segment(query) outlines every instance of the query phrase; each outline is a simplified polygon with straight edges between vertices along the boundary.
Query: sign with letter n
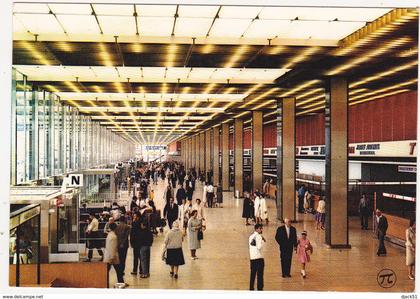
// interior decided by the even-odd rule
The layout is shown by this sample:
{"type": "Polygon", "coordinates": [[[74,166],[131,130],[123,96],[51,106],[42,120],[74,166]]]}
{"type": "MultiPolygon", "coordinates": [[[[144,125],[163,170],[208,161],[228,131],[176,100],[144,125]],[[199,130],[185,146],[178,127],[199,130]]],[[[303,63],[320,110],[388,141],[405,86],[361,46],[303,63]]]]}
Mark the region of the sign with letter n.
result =
{"type": "Polygon", "coordinates": [[[69,174],[68,179],[68,186],[71,187],[79,187],[83,186],[83,174],[69,174]]]}

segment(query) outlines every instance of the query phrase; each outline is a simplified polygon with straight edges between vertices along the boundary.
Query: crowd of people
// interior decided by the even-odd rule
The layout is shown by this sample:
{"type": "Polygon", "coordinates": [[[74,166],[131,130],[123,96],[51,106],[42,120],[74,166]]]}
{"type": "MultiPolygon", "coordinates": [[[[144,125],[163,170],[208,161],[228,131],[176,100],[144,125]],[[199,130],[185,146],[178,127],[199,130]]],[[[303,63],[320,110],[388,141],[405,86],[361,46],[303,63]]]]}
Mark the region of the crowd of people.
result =
{"type": "MultiPolygon", "coordinates": [[[[124,280],[127,252],[132,247],[133,259],[131,275],[137,275],[146,279],[150,277],[150,260],[154,237],[167,226],[163,243],[162,258],[170,268],[169,275],[176,280],[179,276],[179,267],[185,264],[183,244],[187,239],[191,260],[198,260],[197,252],[200,248],[206,228],[206,209],[223,206],[223,193],[220,185],[214,185],[210,180],[206,181],[203,173],[197,173],[194,168],[186,170],[181,163],[171,162],[145,164],[137,168],[133,168],[126,180],[130,201],[126,206],[120,206],[115,202],[101,213],[98,221],[96,213],[90,213],[86,231],[88,238],[88,252],[87,261],[91,261],[94,249],[96,249],[102,261],[108,264],[108,269],[114,268],[117,278],[116,287],[123,288],[129,286],[124,280]],[[158,210],[154,202],[155,196],[154,187],[160,179],[166,184],[163,196],[164,204],[163,211],[158,210]],[[107,221],[102,232],[106,234],[105,253],[101,248],[101,243],[97,241],[99,229],[99,221],[107,221]],[[196,183],[201,181],[203,188],[202,196],[193,200],[196,183]]],[[[245,225],[254,225],[254,231],[249,238],[250,274],[249,290],[254,290],[254,283],[257,278],[257,290],[264,290],[264,262],[263,249],[267,241],[263,235],[263,227],[269,223],[267,202],[265,188],[262,193],[258,190],[244,193],[242,216],[245,220],[245,225]]],[[[276,231],[275,240],[279,246],[282,277],[286,279],[291,277],[291,268],[294,252],[301,267],[300,273],[303,279],[307,277],[307,266],[311,259],[313,248],[306,231],[298,232],[289,219],[285,219],[283,224],[276,231]]],[[[297,191],[298,212],[314,214],[317,229],[325,229],[326,204],[324,198],[320,196],[315,207],[312,192],[301,185],[297,191]]],[[[415,223],[412,222],[406,232],[407,263],[410,279],[414,279],[415,223]]],[[[384,241],[388,224],[385,216],[378,210],[376,214],[377,237],[379,241],[378,256],[387,254],[384,241]]],[[[367,229],[369,210],[367,196],[363,195],[359,205],[362,229],[367,229]]]]}
{"type": "MultiPolygon", "coordinates": [[[[221,207],[223,200],[221,189],[213,187],[211,182],[204,183],[205,195],[203,199],[198,198],[193,201],[193,193],[196,187],[197,175],[195,169],[185,170],[182,164],[175,162],[165,162],[161,163],[144,163],[139,167],[133,167],[128,176],[122,181],[127,188],[130,200],[126,206],[114,202],[110,208],[105,207],[101,213],[90,212],[87,222],[86,234],[88,249],[87,263],[92,260],[93,252],[96,248],[102,262],[108,263],[108,270],[114,268],[117,278],[117,283],[114,287],[123,288],[129,286],[124,280],[127,253],[131,245],[133,256],[133,266],[130,275],[140,275],[140,279],[150,277],[150,258],[154,235],[158,234],[158,228],[162,233],[166,224],[169,229],[165,236],[162,256],[170,268],[170,276],[177,280],[179,267],[185,263],[182,247],[184,239],[188,239],[188,246],[192,260],[198,259],[197,250],[201,248],[201,242],[206,228],[205,207],[214,207],[214,203],[221,207]],[[167,184],[163,197],[165,203],[163,214],[157,208],[154,201],[155,197],[154,187],[159,179],[167,184]],[[105,253],[102,251],[101,234],[105,234],[105,253]],[[106,222],[104,229],[99,229],[99,222],[106,222]]],[[[86,205],[82,209],[87,210],[86,205]]]]}

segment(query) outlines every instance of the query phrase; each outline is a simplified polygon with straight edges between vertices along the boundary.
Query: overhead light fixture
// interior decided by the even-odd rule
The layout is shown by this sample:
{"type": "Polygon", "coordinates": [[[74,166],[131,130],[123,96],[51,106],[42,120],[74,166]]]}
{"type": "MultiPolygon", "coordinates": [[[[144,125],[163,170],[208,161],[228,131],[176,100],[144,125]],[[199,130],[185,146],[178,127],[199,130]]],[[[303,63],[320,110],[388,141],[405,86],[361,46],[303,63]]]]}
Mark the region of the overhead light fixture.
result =
{"type": "Polygon", "coordinates": [[[321,82],[320,80],[310,80],[289,91],[284,93],[279,96],[282,97],[286,97],[304,89],[311,86],[321,82]]]}
{"type": "Polygon", "coordinates": [[[410,89],[400,89],[402,90],[392,91],[394,92],[383,93],[379,95],[371,97],[361,100],[357,101],[353,101],[348,104],[351,106],[355,105],[369,101],[375,100],[376,99],[383,98],[385,97],[410,91],[410,89]]]}
{"type": "Polygon", "coordinates": [[[349,69],[359,65],[383,54],[389,51],[394,49],[396,47],[401,45],[413,41],[410,37],[405,36],[382,44],[380,47],[363,54],[362,56],[352,59],[346,63],[334,69],[327,72],[326,75],[331,76],[339,74],[349,69]]]}
{"type": "Polygon", "coordinates": [[[33,44],[33,43],[26,41],[22,41],[20,42],[24,47],[24,48],[30,52],[34,58],[40,62],[40,64],[49,66],[50,65],[52,64],[49,59],[47,59],[45,55],[41,52],[37,50],[37,49],[33,44]]]}
{"type": "Polygon", "coordinates": [[[380,79],[384,77],[389,76],[402,71],[408,69],[412,68],[418,65],[418,62],[419,61],[415,60],[408,63],[394,67],[386,71],[380,72],[375,74],[371,74],[370,76],[363,78],[360,80],[349,85],[350,88],[354,88],[363,84],[380,79]]]}
{"type": "Polygon", "coordinates": [[[100,52],[99,51],[99,56],[104,66],[112,67],[113,65],[111,55],[108,53],[106,45],[104,43],[100,43],[98,44],[99,48],[100,52]]]}
{"type": "Polygon", "coordinates": [[[292,69],[299,63],[306,60],[308,58],[312,58],[311,56],[315,55],[317,52],[321,51],[322,47],[308,47],[308,48],[301,50],[301,52],[297,55],[291,58],[286,64],[281,67],[284,69],[292,69]]]}
{"type": "Polygon", "coordinates": [[[238,46],[234,54],[230,57],[228,62],[224,65],[224,68],[231,68],[235,66],[245,53],[249,50],[249,46],[247,45],[240,45],[242,46],[238,46]]]}

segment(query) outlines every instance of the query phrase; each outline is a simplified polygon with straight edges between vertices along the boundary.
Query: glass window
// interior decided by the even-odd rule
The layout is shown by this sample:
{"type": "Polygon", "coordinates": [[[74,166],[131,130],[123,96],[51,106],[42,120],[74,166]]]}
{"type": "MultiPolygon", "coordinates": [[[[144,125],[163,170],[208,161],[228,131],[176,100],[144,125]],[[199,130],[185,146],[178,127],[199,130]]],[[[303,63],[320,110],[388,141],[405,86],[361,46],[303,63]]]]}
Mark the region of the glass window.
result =
{"type": "Polygon", "coordinates": [[[47,150],[46,152],[47,146],[46,130],[45,113],[45,99],[44,101],[45,92],[41,91],[38,94],[38,165],[38,174],[40,179],[45,178],[47,175],[46,171],[47,165],[47,150]]]}
{"type": "Polygon", "coordinates": [[[25,181],[26,160],[25,153],[26,140],[25,131],[25,126],[26,114],[25,107],[26,103],[25,98],[25,79],[23,75],[17,72],[16,75],[16,183],[21,183],[25,181]]]}

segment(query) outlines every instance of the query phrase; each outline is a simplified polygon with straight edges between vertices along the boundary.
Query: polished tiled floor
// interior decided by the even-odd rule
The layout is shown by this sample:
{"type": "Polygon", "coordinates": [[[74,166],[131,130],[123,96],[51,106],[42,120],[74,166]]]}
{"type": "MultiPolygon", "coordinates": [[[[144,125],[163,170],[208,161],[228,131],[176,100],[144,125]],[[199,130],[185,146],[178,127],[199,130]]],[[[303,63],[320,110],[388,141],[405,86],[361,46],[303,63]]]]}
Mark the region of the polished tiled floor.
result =
{"type": "MultiPolygon", "coordinates": [[[[303,229],[308,230],[308,236],[314,246],[314,252],[307,267],[307,279],[300,278],[300,267],[296,257],[293,258],[292,271],[292,278],[286,279],[281,277],[278,245],[274,239],[278,223],[275,219],[275,203],[271,199],[268,205],[271,222],[263,229],[267,242],[264,252],[265,257],[264,290],[295,291],[364,291],[409,292],[414,290],[414,282],[408,279],[405,263],[405,249],[391,244],[387,243],[388,257],[376,257],[377,240],[372,237],[372,231],[360,231],[358,218],[351,218],[350,223],[350,241],[352,248],[348,250],[329,249],[324,243],[324,232],[315,230],[312,216],[304,215],[295,225],[299,233],[303,229]],[[392,288],[385,289],[379,286],[377,280],[377,275],[380,270],[385,268],[391,269],[396,272],[397,282],[392,288]]],[[[132,252],[129,248],[125,281],[130,284],[130,288],[156,289],[237,290],[248,290],[249,274],[248,238],[253,230],[252,226],[245,226],[241,217],[242,209],[242,200],[235,200],[232,193],[225,193],[224,208],[206,209],[207,217],[207,227],[202,245],[202,249],[198,250],[198,260],[191,260],[189,254],[187,240],[184,241],[184,255],[186,259],[186,264],[180,268],[179,279],[175,280],[169,276],[169,267],[161,260],[163,234],[159,234],[154,240],[151,257],[151,277],[145,280],[130,274],[132,267],[132,252]]],[[[162,180],[155,189],[157,207],[163,210],[163,196],[164,184],[162,180]]],[[[198,184],[193,198],[202,198],[202,186],[198,184]]],[[[110,276],[110,287],[116,282],[115,272],[111,269],[110,276]]]]}

